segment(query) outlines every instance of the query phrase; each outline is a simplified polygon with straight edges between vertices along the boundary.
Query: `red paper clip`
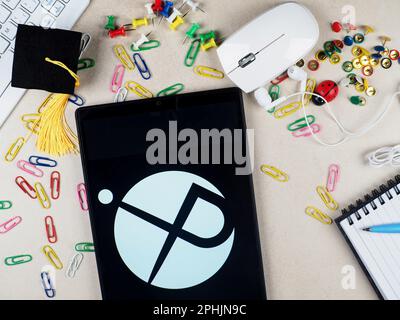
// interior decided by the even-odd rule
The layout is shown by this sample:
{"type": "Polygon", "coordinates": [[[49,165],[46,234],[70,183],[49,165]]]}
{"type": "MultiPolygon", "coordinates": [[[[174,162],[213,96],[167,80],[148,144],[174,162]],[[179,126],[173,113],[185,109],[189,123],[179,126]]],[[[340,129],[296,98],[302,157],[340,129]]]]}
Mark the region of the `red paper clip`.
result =
{"type": "Polygon", "coordinates": [[[8,232],[18,225],[18,224],[22,222],[22,218],[19,216],[12,218],[7,221],[4,223],[0,225],[0,234],[4,234],[8,232]]]}
{"type": "Polygon", "coordinates": [[[51,197],[53,200],[57,200],[59,198],[61,189],[61,176],[59,172],[57,171],[55,171],[51,173],[50,181],[51,197]]]}
{"type": "Polygon", "coordinates": [[[53,218],[50,216],[46,216],[45,219],[45,223],[47,239],[48,239],[49,243],[56,243],[58,239],[56,229],[55,227],[53,218]]]}
{"type": "Polygon", "coordinates": [[[289,76],[287,72],[285,71],[284,73],[279,76],[275,79],[271,81],[271,85],[272,84],[276,85],[279,84],[289,78],[289,76]]]}
{"type": "Polygon", "coordinates": [[[87,196],[86,187],[84,183],[82,183],[77,186],[77,192],[79,201],[81,208],[83,211],[87,211],[89,210],[87,200],[87,196]]]}
{"type": "Polygon", "coordinates": [[[120,64],[116,66],[115,70],[111,84],[110,88],[113,93],[117,93],[118,91],[122,86],[123,79],[125,71],[125,69],[123,65],[120,64]]]}
{"type": "Polygon", "coordinates": [[[330,192],[334,192],[335,190],[340,177],[340,168],[338,165],[334,164],[333,164],[329,167],[328,171],[328,175],[327,184],[326,186],[328,191],[330,192]]]}
{"type": "Polygon", "coordinates": [[[37,177],[43,177],[44,173],[41,169],[38,168],[34,165],[26,161],[22,160],[21,160],[17,162],[17,167],[22,170],[26,173],[30,174],[37,177]]]}
{"type": "Polygon", "coordinates": [[[24,193],[25,193],[32,199],[36,199],[37,197],[36,191],[35,190],[28,182],[24,177],[20,176],[18,176],[15,180],[16,183],[24,193]]]}

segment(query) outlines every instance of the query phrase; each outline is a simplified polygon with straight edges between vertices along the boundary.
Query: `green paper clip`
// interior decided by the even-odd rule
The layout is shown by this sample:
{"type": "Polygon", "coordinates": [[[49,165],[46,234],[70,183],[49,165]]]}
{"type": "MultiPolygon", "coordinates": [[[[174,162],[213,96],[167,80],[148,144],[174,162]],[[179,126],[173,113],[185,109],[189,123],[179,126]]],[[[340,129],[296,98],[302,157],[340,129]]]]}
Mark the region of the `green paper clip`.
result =
{"type": "Polygon", "coordinates": [[[157,40],[151,40],[146,42],[144,42],[140,47],[139,45],[139,49],[135,49],[133,43],[131,46],[131,51],[135,52],[151,50],[152,49],[157,48],[162,44],[157,40]]]}
{"type": "Polygon", "coordinates": [[[20,255],[8,257],[6,257],[4,261],[7,266],[13,266],[22,264],[30,262],[33,259],[32,256],[27,254],[28,255],[20,255]]]}
{"type": "Polygon", "coordinates": [[[197,39],[193,41],[186,55],[184,63],[186,67],[192,67],[194,64],[200,50],[201,45],[201,41],[198,39],[197,39]]]}
{"type": "Polygon", "coordinates": [[[307,117],[307,122],[306,119],[306,118],[303,118],[299,119],[288,125],[288,127],[287,127],[290,132],[294,132],[298,130],[302,129],[308,126],[307,123],[308,120],[309,125],[310,125],[314,124],[316,119],[315,118],[313,115],[308,115],[307,117]]]}
{"type": "Polygon", "coordinates": [[[83,58],[85,59],[80,59],[78,62],[78,66],[77,71],[91,68],[95,66],[95,60],[90,58],[83,58]]]}
{"type": "Polygon", "coordinates": [[[184,90],[184,85],[181,83],[177,83],[164,89],[157,93],[157,97],[166,96],[170,96],[175,95],[179,93],[184,90]]]}
{"type": "Polygon", "coordinates": [[[12,202],[7,200],[3,200],[5,201],[0,201],[0,210],[6,210],[11,208],[12,206],[12,202]]]}
{"type": "Polygon", "coordinates": [[[77,243],[75,246],[75,250],[79,252],[93,252],[95,251],[93,243],[85,242],[81,242],[83,243],[77,243]]]}

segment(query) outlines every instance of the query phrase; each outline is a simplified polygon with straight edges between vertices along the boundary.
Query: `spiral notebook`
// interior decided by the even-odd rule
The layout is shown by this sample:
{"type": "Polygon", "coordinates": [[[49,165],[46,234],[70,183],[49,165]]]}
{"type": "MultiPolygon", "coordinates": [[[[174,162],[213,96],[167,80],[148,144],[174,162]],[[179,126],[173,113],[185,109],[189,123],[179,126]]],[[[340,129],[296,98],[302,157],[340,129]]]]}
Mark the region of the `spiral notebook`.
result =
{"type": "Polygon", "coordinates": [[[343,214],[336,222],[378,295],[381,299],[390,300],[400,300],[400,234],[374,234],[362,230],[370,226],[395,223],[400,223],[400,175],[389,181],[386,185],[382,185],[379,190],[372,191],[371,195],[366,195],[364,201],[358,200],[355,205],[351,205],[347,210],[343,210],[343,214]]]}

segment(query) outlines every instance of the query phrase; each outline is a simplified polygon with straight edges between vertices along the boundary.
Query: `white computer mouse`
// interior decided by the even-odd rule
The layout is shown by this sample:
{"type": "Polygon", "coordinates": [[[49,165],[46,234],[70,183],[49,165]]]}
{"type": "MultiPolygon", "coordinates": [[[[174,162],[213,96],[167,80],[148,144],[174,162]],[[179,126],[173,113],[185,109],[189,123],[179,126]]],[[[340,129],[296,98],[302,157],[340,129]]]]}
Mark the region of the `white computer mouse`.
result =
{"type": "Polygon", "coordinates": [[[296,3],[290,2],[278,6],[260,16],[226,39],[217,51],[220,61],[225,72],[237,86],[247,93],[251,92],[265,85],[270,81],[274,79],[307,55],[316,46],[319,36],[319,26],[313,14],[305,7],[296,3]]]}

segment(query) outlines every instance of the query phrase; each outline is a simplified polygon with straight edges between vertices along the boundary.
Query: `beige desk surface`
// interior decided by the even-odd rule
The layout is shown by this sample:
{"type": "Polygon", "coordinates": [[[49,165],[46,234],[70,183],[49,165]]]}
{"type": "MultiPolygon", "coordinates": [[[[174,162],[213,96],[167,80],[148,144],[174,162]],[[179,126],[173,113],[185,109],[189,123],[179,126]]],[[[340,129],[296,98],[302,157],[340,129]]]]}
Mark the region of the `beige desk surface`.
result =
{"type": "MultiPolygon", "coordinates": [[[[311,139],[296,140],[287,133],[286,125],[301,116],[294,116],[287,120],[276,120],[257,106],[252,97],[245,97],[248,128],[255,128],[255,169],[254,179],[268,296],[273,299],[377,299],[375,294],[348,247],[335,226],[325,226],[305,215],[304,208],[309,205],[323,207],[315,191],[316,186],[325,183],[328,165],[338,163],[342,169],[341,181],[334,195],[340,204],[347,205],[393,176],[397,171],[391,168],[371,170],[364,161],[364,154],[381,146],[399,144],[398,122],[400,111],[397,102],[383,122],[369,134],[333,149],[319,146],[311,139]],[[263,163],[275,165],[289,173],[290,183],[280,184],[259,172],[258,167],[263,163]],[[356,270],[356,288],[352,290],[341,289],[342,267],[352,265],[356,270]]],[[[40,250],[46,243],[43,218],[49,213],[54,217],[60,239],[54,247],[66,266],[72,256],[75,242],[92,241],[88,214],[80,210],[75,190],[77,184],[83,181],[79,156],[69,156],[59,160],[58,170],[62,173],[62,196],[49,211],[42,210],[38,203],[27,198],[14,183],[15,177],[21,173],[14,163],[10,164],[0,161],[0,198],[13,200],[13,209],[0,213],[1,221],[19,214],[24,220],[16,229],[0,237],[0,260],[12,255],[30,253],[35,257],[31,263],[14,267],[7,267],[1,261],[0,274],[0,299],[43,299],[44,295],[40,286],[40,270],[48,262],[40,250]]],[[[120,24],[128,23],[132,17],[144,16],[143,0],[122,0],[116,1],[94,0],[75,27],[79,31],[92,33],[93,43],[86,55],[96,59],[96,68],[81,73],[81,87],[77,92],[85,97],[88,105],[111,102],[114,95],[107,89],[117,61],[112,52],[112,45],[119,43],[129,44],[136,36],[132,35],[125,39],[111,40],[105,37],[103,30],[106,15],[115,14],[120,24]]],[[[179,81],[186,85],[186,92],[227,87],[232,85],[229,79],[219,81],[198,77],[182,63],[187,49],[181,46],[183,34],[169,31],[166,25],[162,25],[151,35],[162,42],[162,48],[145,53],[145,57],[153,73],[153,78],[145,85],[154,92],[179,81]]],[[[341,10],[344,5],[352,4],[356,9],[358,24],[374,25],[378,32],[370,37],[369,47],[377,44],[377,36],[386,33],[395,39],[393,46],[400,45],[400,28],[398,20],[400,2],[393,0],[382,1],[340,0],[324,1],[308,0],[304,1],[317,17],[321,28],[320,47],[326,41],[336,37],[329,29],[329,22],[342,17],[341,10]]],[[[201,22],[209,29],[214,29],[227,36],[256,16],[281,1],[255,0],[205,0],[201,3],[208,14],[189,15],[187,19],[201,22]]],[[[399,70],[397,64],[388,72],[381,71],[371,80],[381,93],[363,109],[351,106],[346,100],[347,91],[333,106],[348,127],[355,128],[367,122],[399,84],[399,70]]],[[[94,254],[86,254],[83,263],[74,280],[66,279],[64,271],[57,272],[57,299],[100,299],[100,294],[94,254]]],[[[34,112],[46,96],[45,92],[29,91],[0,131],[0,154],[4,155],[12,141],[26,133],[19,119],[22,114],[34,112]]],[[[319,80],[331,79],[338,81],[343,75],[340,66],[332,66],[327,63],[314,76],[319,80]]],[[[220,68],[217,56],[215,51],[200,55],[198,63],[220,68]]],[[[33,140],[22,151],[20,157],[25,158],[36,153],[33,140]]],[[[294,92],[296,84],[288,80],[282,89],[286,93],[294,92]]],[[[75,125],[73,115],[75,107],[71,105],[67,111],[71,124],[75,125]]],[[[126,79],[139,79],[136,72],[127,75],[126,79]]],[[[42,182],[48,187],[49,170],[42,182]]],[[[339,212],[331,215],[337,218],[339,212]]],[[[321,122],[327,121],[322,115],[321,122]]]]}

